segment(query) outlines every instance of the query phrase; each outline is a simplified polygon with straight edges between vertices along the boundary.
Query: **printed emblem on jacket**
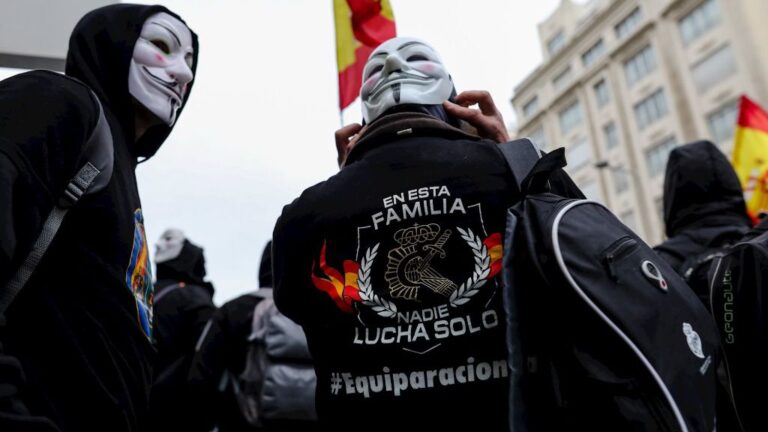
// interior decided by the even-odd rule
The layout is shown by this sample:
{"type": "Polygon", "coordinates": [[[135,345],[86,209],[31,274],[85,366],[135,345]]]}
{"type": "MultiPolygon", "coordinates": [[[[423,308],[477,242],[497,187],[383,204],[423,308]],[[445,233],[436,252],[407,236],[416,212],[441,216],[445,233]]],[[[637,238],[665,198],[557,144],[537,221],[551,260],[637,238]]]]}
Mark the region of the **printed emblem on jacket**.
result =
{"type": "MultiPolygon", "coordinates": [[[[494,278],[501,269],[502,237],[499,232],[487,233],[481,203],[472,204],[453,194],[447,186],[430,186],[405,191],[383,198],[383,208],[371,215],[367,224],[353,228],[357,234],[356,254],[349,257],[328,255],[334,246],[334,238],[326,238],[313,265],[311,279],[315,287],[327,295],[341,312],[355,316],[352,346],[387,346],[421,356],[427,355],[453,339],[458,345],[467,346],[461,338],[481,336],[502,327],[499,282],[494,278]]],[[[408,390],[434,388],[507,377],[507,367],[504,358],[477,358],[471,354],[461,358],[437,360],[445,366],[433,370],[395,371],[386,366],[370,376],[355,376],[345,371],[331,372],[331,393],[369,397],[371,392],[387,392],[398,396],[408,390]],[[377,385],[388,379],[398,381],[398,385],[377,385]]]]}
{"type": "Polygon", "coordinates": [[[384,210],[371,215],[370,225],[357,227],[358,240],[357,255],[352,259],[336,258],[341,264],[341,270],[328,263],[328,239],[323,245],[313,268],[312,281],[316,288],[327,294],[342,312],[357,314],[360,322],[366,324],[358,330],[355,343],[363,344],[396,343],[408,346],[417,343],[425,350],[445,338],[475,330],[479,327],[497,327],[499,318],[493,308],[473,308],[473,314],[460,317],[464,324],[455,321],[457,312],[483,290],[493,291],[480,302],[486,302],[496,292],[496,283],[488,283],[501,269],[501,233],[486,233],[480,204],[466,205],[461,198],[452,196],[447,186],[431,186],[402,192],[383,199],[384,210]],[[381,319],[399,326],[406,325],[407,329],[381,326],[381,319]],[[451,221],[459,221],[459,225],[451,226],[451,221]]]}
{"type": "Polygon", "coordinates": [[[137,323],[146,337],[151,340],[152,334],[152,307],[154,290],[151,271],[151,264],[149,258],[142,210],[140,208],[135,210],[134,215],[134,232],[132,250],[129,263],[126,272],[126,285],[133,295],[135,300],[137,323]]]}

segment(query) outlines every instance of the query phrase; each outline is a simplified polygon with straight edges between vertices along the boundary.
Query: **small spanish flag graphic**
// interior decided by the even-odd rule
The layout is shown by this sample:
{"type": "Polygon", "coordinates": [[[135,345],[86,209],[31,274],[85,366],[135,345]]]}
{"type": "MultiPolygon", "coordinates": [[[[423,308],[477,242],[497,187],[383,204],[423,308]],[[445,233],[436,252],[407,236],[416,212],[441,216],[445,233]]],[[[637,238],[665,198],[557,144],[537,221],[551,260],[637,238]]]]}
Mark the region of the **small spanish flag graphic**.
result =
{"type": "Polygon", "coordinates": [[[315,276],[316,266],[313,262],[313,269],[311,277],[312,281],[316,288],[326,293],[336,304],[338,308],[344,312],[349,313],[353,312],[353,303],[361,301],[358,284],[358,272],[360,267],[358,263],[349,260],[343,261],[343,274],[339,271],[328,264],[326,260],[326,250],[327,244],[324,243],[320,252],[319,267],[324,276],[315,276]]]}
{"type": "Polygon", "coordinates": [[[396,30],[393,13],[389,0],[334,0],[334,11],[336,31],[336,43],[339,89],[339,102],[341,111],[347,107],[358,97],[362,81],[363,68],[371,52],[381,43],[396,36],[396,30]]]}
{"type": "Polygon", "coordinates": [[[768,213],[768,113],[754,102],[745,96],[741,96],[739,113],[735,135],[733,157],[732,163],[743,187],[748,211],[753,221],[757,222],[761,213],[768,213]]]}
{"type": "Polygon", "coordinates": [[[502,246],[502,238],[500,233],[494,233],[483,241],[488,250],[490,258],[490,272],[487,279],[490,279],[497,275],[501,270],[503,253],[502,246]]]}

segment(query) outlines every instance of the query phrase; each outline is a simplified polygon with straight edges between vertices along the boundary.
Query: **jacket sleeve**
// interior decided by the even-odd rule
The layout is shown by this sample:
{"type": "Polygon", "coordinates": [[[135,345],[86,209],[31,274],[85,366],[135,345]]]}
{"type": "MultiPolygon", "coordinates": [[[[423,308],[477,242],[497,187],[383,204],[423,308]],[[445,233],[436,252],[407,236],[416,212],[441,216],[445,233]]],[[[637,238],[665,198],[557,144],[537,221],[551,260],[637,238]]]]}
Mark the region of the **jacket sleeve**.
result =
{"type": "MultiPolygon", "coordinates": [[[[73,174],[80,155],[80,151],[99,119],[99,109],[90,92],[84,85],[52,72],[32,71],[0,81],[0,290],[4,289],[10,278],[26,257],[39,234],[46,218],[53,206],[55,197],[60,194],[73,174]]],[[[23,365],[2,347],[3,331],[0,327],[0,430],[53,431],[59,430],[50,420],[32,415],[23,400],[24,382],[23,365]]]]}
{"type": "Polygon", "coordinates": [[[13,193],[18,176],[18,170],[13,162],[4,154],[0,152],[0,287],[4,287],[11,276],[12,268],[16,268],[13,262],[17,243],[16,229],[14,219],[13,193]]]}
{"type": "MultiPolygon", "coordinates": [[[[45,418],[31,415],[20,397],[21,389],[25,381],[22,368],[17,359],[4,353],[2,344],[0,340],[0,430],[7,431],[52,432],[60,431],[51,421],[45,418]]],[[[0,331],[5,323],[4,317],[0,314],[0,331]]]]}
{"type": "Polygon", "coordinates": [[[83,147],[98,123],[100,108],[91,93],[83,84],[51,72],[33,71],[0,81],[0,225],[0,289],[4,287],[13,272],[23,262],[41,230],[46,217],[76,171],[83,147]]]}
{"type": "Polygon", "coordinates": [[[308,278],[312,267],[311,262],[304,265],[309,255],[309,249],[301,239],[306,240],[303,226],[292,221],[290,215],[292,204],[284,209],[282,216],[277,221],[273,234],[272,252],[273,268],[273,279],[274,283],[273,294],[275,304],[280,312],[302,326],[307,322],[306,299],[302,294],[301,288],[306,282],[303,278],[308,278]]]}

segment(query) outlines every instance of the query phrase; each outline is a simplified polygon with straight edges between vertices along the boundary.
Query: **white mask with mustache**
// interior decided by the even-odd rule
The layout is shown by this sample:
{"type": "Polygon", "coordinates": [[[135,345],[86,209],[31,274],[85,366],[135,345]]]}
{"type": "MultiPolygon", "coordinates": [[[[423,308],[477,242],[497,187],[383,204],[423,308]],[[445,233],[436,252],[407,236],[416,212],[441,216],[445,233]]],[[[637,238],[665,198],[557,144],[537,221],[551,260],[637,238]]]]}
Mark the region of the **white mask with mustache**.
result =
{"type": "Polygon", "coordinates": [[[372,52],[364,68],[363,75],[363,83],[360,91],[364,121],[370,123],[393,106],[405,104],[437,105],[449,99],[454,89],[454,85],[437,52],[425,42],[412,37],[397,37],[384,42],[372,52]]]}
{"type": "Polygon", "coordinates": [[[178,19],[164,12],[160,12],[149,17],[143,25],[140,36],[135,45],[129,69],[128,81],[130,94],[142,105],[163,122],[171,126],[175,123],[177,112],[181,105],[189,83],[194,77],[191,69],[193,58],[193,42],[190,30],[178,19]]]}

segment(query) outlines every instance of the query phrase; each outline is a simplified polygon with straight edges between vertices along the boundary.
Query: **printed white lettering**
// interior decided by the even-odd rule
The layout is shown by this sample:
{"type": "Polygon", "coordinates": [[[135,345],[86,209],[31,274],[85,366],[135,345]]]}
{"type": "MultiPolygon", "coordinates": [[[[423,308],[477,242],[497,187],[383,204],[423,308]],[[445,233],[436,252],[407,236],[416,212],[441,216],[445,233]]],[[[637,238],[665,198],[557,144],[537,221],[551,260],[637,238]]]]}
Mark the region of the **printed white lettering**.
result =
{"type": "Polygon", "coordinates": [[[386,227],[391,224],[422,217],[458,213],[466,214],[466,209],[461,198],[452,199],[447,186],[432,186],[415,189],[385,197],[382,201],[384,210],[372,215],[372,222],[374,230],[378,230],[383,223],[386,227]]]}
{"type": "Polygon", "coordinates": [[[395,334],[396,332],[394,327],[385,327],[382,331],[382,335],[381,339],[382,343],[387,344],[394,343],[395,339],[395,334]],[[386,334],[386,333],[390,333],[391,334],[388,338],[386,334]]]}
{"type": "Polygon", "coordinates": [[[434,387],[434,378],[437,377],[438,372],[435,370],[431,370],[427,371],[427,385],[430,389],[434,387]]]}
{"type": "Polygon", "coordinates": [[[455,384],[455,379],[454,370],[451,368],[444,368],[439,370],[439,381],[442,386],[447,386],[455,384]]]}
{"type": "Polygon", "coordinates": [[[399,396],[401,392],[408,388],[408,376],[404,373],[398,373],[394,375],[394,392],[395,396],[399,396]]]}
{"type": "Polygon", "coordinates": [[[491,378],[492,372],[491,366],[487,363],[480,363],[476,368],[476,375],[479,380],[485,381],[491,378]]]}
{"type": "Polygon", "coordinates": [[[456,370],[455,374],[456,378],[456,381],[460,383],[465,383],[467,382],[466,373],[466,366],[459,366],[456,370]]]}
{"type": "Polygon", "coordinates": [[[353,394],[355,393],[354,382],[351,377],[351,373],[343,373],[342,376],[343,379],[345,384],[345,388],[348,394],[353,394]]]}
{"type": "Polygon", "coordinates": [[[355,378],[355,384],[357,392],[361,394],[366,398],[370,397],[370,395],[368,385],[368,381],[365,376],[359,376],[355,378]]]}
{"type": "Polygon", "coordinates": [[[422,389],[426,387],[425,380],[425,376],[423,371],[415,371],[410,373],[410,385],[412,389],[422,389]]]}

